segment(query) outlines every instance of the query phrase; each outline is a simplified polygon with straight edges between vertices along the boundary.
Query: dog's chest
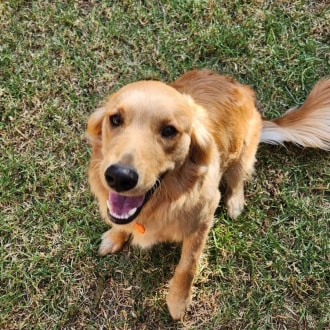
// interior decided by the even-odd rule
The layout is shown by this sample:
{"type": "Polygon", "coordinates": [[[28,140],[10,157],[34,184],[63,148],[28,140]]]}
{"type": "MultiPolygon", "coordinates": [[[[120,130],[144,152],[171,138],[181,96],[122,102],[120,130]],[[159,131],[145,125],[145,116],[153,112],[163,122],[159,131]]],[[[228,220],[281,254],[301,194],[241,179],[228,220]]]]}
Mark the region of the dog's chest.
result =
{"type": "Polygon", "coordinates": [[[158,211],[153,213],[151,217],[145,218],[138,218],[133,230],[132,235],[132,244],[137,245],[143,248],[147,248],[158,243],[163,242],[178,242],[182,241],[184,233],[184,228],[183,221],[178,218],[173,214],[158,211]],[[143,227],[143,230],[140,229],[143,227]]]}

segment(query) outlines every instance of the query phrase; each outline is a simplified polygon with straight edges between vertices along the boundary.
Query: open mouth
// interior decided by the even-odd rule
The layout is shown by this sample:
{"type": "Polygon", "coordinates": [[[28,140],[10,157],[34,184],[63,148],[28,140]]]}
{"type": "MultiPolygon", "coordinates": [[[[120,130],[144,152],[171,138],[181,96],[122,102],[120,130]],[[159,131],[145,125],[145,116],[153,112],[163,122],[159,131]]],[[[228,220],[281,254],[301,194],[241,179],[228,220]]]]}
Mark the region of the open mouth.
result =
{"type": "Polygon", "coordinates": [[[157,180],[153,187],[149,190],[146,194],[138,196],[127,196],[112,192],[109,193],[109,197],[107,201],[108,215],[109,219],[113,222],[117,224],[127,224],[134,220],[138,215],[142,209],[145,204],[153,194],[160,184],[160,180],[157,180]]]}

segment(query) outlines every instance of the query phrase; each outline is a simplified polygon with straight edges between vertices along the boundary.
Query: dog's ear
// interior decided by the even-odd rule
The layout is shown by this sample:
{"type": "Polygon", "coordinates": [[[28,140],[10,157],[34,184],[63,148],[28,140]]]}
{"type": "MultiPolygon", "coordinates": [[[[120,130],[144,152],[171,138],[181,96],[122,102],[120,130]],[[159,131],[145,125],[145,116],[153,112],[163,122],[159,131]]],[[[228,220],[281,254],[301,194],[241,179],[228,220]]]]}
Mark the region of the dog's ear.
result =
{"type": "Polygon", "coordinates": [[[192,125],[191,141],[190,154],[190,160],[195,164],[199,166],[207,166],[209,163],[212,156],[212,148],[214,147],[214,143],[211,135],[209,131],[208,119],[205,114],[204,109],[200,109],[197,105],[196,113],[192,125]]]}
{"type": "Polygon", "coordinates": [[[96,110],[89,118],[87,126],[86,136],[88,141],[92,146],[95,145],[100,144],[101,140],[102,130],[102,125],[106,110],[104,109],[106,108],[101,107],[96,110]]]}

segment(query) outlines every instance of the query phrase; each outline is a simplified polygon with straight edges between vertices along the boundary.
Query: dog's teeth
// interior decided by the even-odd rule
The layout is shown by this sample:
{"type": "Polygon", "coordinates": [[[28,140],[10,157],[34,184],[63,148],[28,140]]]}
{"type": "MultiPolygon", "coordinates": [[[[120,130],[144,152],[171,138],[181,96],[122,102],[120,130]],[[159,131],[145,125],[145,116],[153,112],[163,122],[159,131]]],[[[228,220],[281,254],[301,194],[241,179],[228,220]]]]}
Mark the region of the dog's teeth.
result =
{"type": "Polygon", "coordinates": [[[124,214],[118,214],[112,210],[111,204],[109,200],[107,200],[107,207],[109,211],[112,216],[118,219],[127,219],[136,213],[137,209],[138,208],[135,208],[131,209],[128,213],[124,214]]]}
{"type": "Polygon", "coordinates": [[[131,216],[135,214],[137,210],[137,208],[135,208],[131,209],[128,213],[128,216],[131,216]]]}
{"type": "Polygon", "coordinates": [[[124,216],[122,215],[118,215],[120,214],[113,213],[113,216],[116,218],[120,219],[124,219],[124,216]]]}

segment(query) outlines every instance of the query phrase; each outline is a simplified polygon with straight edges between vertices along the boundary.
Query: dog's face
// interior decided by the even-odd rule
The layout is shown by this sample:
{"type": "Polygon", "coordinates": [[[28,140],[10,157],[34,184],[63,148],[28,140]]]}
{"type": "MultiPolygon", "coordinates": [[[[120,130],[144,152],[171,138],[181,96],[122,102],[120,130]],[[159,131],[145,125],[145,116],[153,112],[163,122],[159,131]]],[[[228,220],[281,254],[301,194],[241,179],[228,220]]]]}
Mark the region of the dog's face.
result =
{"type": "MultiPolygon", "coordinates": [[[[195,162],[201,158],[196,149],[193,157],[189,156],[197,143],[196,135],[193,129],[193,119],[196,115],[193,101],[165,84],[153,81],[142,81],[127,85],[111,96],[106,104],[89,118],[87,133],[92,146],[100,148],[101,157],[99,167],[101,184],[109,191],[108,208],[108,216],[114,223],[123,224],[130,222],[137,216],[160,182],[169,172],[179,171],[187,160],[195,162]]],[[[205,137],[208,132],[204,132],[201,143],[206,147],[207,142],[205,137]]]]}

